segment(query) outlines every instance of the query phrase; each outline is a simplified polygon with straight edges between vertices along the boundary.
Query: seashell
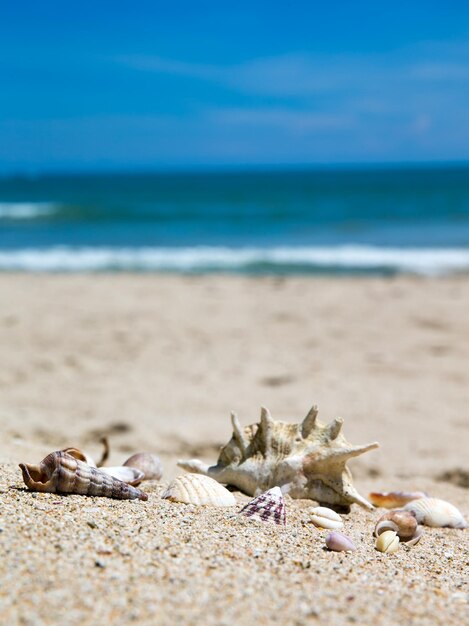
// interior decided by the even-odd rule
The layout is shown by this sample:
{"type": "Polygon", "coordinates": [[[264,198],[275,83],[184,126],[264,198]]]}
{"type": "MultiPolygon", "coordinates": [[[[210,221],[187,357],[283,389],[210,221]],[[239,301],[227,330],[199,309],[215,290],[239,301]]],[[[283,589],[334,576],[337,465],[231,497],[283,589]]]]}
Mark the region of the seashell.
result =
{"type": "Polygon", "coordinates": [[[396,532],[391,530],[387,530],[378,536],[375,543],[375,546],[378,551],[389,554],[396,552],[399,546],[400,541],[398,536],[396,532]]]}
{"type": "Polygon", "coordinates": [[[81,461],[85,463],[91,467],[97,467],[96,464],[90,455],[89,456],[86,452],[74,447],[70,447],[60,450],[76,459],[81,461]]]}
{"type": "Polygon", "coordinates": [[[236,505],[236,501],[232,493],[213,479],[205,476],[190,474],[185,474],[178,477],[172,481],[162,496],[162,498],[181,503],[197,505],[210,505],[220,507],[236,505]]]}
{"type": "Polygon", "coordinates": [[[104,496],[119,499],[135,499],[148,500],[147,494],[107,474],[101,470],[90,466],[85,463],[62,451],[58,451],[50,454],[41,461],[38,465],[20,464],[25,484],[33,491],[77,494],[95,496],[104,496]]]}
{"type": "Polygon", "coordinates": [[[124,466],[133,467],[140,471],[144,474],[144,478],[141,480],[160,480],[163,474],[163,466],[159,457],[153,454],[145,452],[141,452],[133,455],[124,462],[124,466]]]}
{"type": "Polygon", "coordinates": [[[325,541],[326,545],[329,550],[338,552],[347,551],[352,551],[356,550],[356,547],[350,538],[340,533],[336,532],[332,532],[327,536],[325,541]]]}
{"type": "Polygon", "coordinates": [[[428,496],[423,492],[418,491],[414,492],[395,491],[391,492],[373,492],[369,494],[369,499],[374,506],[391,509],[403,507],[407,503],[416,499],[422,498],[428,496]]]}
{"type": "Polygon", "coordinates": [[[342,528],[344,524],[339,514],[329,508],[319,506],[321,507],[316,507],[310,510],[311,514],[311,520],[315,526],[320,528],[334,530],[342,528]]]}
{"type": "Polygon", "coordinates": [[[467,527],[467,523],[461,512],[453,505],[446,501],[435,498],[422,498],[408,503],[404,509],[413,513],[416,517],[417,521],[431,527],[445,527],[458,528],[462,529],[467,527]]]}
{"type": "Polygon", "coordinates": [[[101,467],[100,470],[113,477],[117,479],[130,485],[135,486],[139,485],[144,479],[144,473],[141,471],[133,467],[118,466],[114,467],[101,467]]]}
{"type": "Polygon", "coordinates": [[[346,462],[350,459],[378,447],[378,442],[362,446],[354,446],[348,443],[341,433],[343,420],[338,417],[326,426],[317,420],[318,410],[314,406],[300,425],[274,421],[266,408],[262,408],[260,422],[242,429],[235,413],[231,415],[233,434],[231,440],[222,448],[216,465],[210,467],[198,460],[179,461],[178,465],[188,471],[209,476],[224,484],[232,485],[249,495],[255,495],[281,485],[283,493],[288,493],[292,498],[313,499],[321,503],[343,506],[350,506],[353,502],[371,510],[372,505],[354,489],[346,462]]]}
{"type": "Polygon", "coordinates": [[[422,526],[418,526],[413,537],[411,539],[405,540],[405,542],[407,546],[411,546],[415,545],[419,542],[423,535],[423,530],[422,526]]]}
{"type": "Polygon", "coordinates": [[[256,520],[273,522],[279,525],[286,525],[286,512],[284,500],[282,492],[279,487],[275,487],[261,494],[252,500],[241,509],[239,514],[256,520]]]}
{"type": "Polygon", "coordinates": [[[100,441],[103,445],[103,452],[100,461],[96,464],[91,456],[87,453],[78,448],[72,447],[68,447],[62,450],[61,451],[66,453],[75,458],[83,462],[92,467],[98,467],[102,466],[107,459],[109,455],[109,445],[108,441],[106,437],[102,437],[100,441]]]}
{"type": "Polygon", "coordinates": [[[401,541],[407,541],[413,539],[416,534],[418,526],[417,520],[411,511],[409,511],[402,509],[398,509],[385,514],[379,519],[375,527],[374,533],[376,537],[388,530],[395,531],[401,541]]]}

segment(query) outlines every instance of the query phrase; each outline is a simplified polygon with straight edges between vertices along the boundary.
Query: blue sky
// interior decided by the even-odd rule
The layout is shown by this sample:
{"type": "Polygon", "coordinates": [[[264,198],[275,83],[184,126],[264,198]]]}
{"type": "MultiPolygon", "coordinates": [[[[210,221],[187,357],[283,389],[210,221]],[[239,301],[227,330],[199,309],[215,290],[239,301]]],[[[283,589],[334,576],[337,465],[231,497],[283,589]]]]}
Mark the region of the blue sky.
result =
{"type": "Polygon", "coordinates": [[[321,2],[178,2],[166,3],[141,0],[137,2],[24,2],[2,7],[0,29],[0,172],[59,170],[230,167],[322,164],[451,161],[469,161],[469,2],[321,2]]]}

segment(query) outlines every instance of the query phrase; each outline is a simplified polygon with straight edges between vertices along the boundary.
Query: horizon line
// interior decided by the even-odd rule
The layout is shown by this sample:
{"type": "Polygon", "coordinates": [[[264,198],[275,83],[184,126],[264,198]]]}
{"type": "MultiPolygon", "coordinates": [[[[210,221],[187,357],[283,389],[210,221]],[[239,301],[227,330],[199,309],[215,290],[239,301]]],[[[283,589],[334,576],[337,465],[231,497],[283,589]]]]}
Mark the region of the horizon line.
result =
{"type": "Polygon", "coordinates": [[[192,165],[180,166],[176,165],[164,166],[122,166],[83,168],[52,168],[36,169],[30,168],[20,169],[16,171],[0,170],[0,179],[19,178],[37,178],[79,176],[154,175],[194,175],[267,173],[274,172],[289,172],[294,173],[328,171],[351,171],[358,170],[363,171],[378,170],[382,171],[403,170],[464,169],[469,168],[469,160],[448,160],[432,161],[396,161],[362,162],[313,163],[297,164],[260,164],[192,165]]]}

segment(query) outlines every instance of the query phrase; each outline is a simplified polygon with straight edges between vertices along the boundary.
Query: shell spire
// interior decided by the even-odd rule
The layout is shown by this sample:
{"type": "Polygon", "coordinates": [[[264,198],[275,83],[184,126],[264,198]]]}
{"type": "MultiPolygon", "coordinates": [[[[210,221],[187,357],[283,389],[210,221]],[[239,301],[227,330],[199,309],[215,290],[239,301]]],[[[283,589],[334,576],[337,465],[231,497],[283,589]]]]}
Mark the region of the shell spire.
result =
{"type": "Polygon", "coordinates": [[[286,525],[286,513],[284,499],[280,487],[275,487],[261,494],[249,502],[239,511],[239,515],[262,521],[268,521],[280,525],[286,525]]]}
{"type": "Polygon", "coordinates": [[[22,463],[19,465],[22,471],[24,481],[28,488],[34,491],[56,493],[88,495],[93,496],[103,496],[118,499],[133,499],[148,500],[147,494],[119,480],[99,469],[88,465],[63,451],[56,451],[44,458],[38,465],[26,464],[22,463]]]}
{"type": "Polygon", "coordinates": [[[336,418],[326,425],[319,423],[317,406],[313,406],[300,424],[274,421],[269,411],[262,406],[259,423],[242,428],[235,413],[231,414],[233,433],[231,440],[222,448],[217,463],[211,467],[196,459],[178,462],[179,466],[190,472],[207,475],[221,483],[234,486],[251,496],[267,491],[277,486],[294,498],[311,499],[323,504],[347,507],[354,503],[369,509],[374,507],[357,492],[352,483],[350,471],[346,464],[348,460],[378,447],[378,442],[354,447],[342,435],[343,418],[336,418]]]}

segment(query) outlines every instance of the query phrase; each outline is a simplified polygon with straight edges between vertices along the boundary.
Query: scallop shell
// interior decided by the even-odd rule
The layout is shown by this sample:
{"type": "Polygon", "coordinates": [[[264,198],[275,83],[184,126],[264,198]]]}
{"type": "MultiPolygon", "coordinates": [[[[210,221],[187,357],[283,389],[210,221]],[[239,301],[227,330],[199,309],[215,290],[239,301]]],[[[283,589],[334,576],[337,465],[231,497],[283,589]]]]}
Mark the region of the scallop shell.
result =
{"type": "Polygon", "coordinates": [[[446,501],[435,498],[422,498],[408,503],[404,508],[407,511],[411,511],[415,516],[417,521],[431,527],[445,527],[458,528],[462,529],[467,527],[467,523],[461,512],[453,505],[446,501]]]}
{"type": "Polygon", "coordinates": [[[392,509],[402,507],[409,502],[421,498],[426,497],[426,493],[418,491],[414,492],[394,491],[392,492],[373,492],[369,494],[369,500],[374,506],[392,509]]]}
{"type": "Polygon", "coordinates": [[[231,506],[236,505],[236,501],[232,493],[216,481],[206,476],[191,474],[185,474],[178,477],[172,481],[161,497],[176,502],[197,505],[209,505],[218,507],[231,506]]]}
{"type": "Polygon", "coordinates": [[[286,513],[284,499],[280,487],[275,487],[259,495],[242,508],[239,514],[257,520],[271,522],[281,525],[286,525],[286,513]]]}
{"type": "Polygon", "coordinates": [[[374,534],[378,536],[387,530],[392,530],[396,532],[402,542],[413,539],[417,533],[418,523],[416,517],[412,512],[402,509],[398,509],[385,514],[379,519],[375,527],[374,534]]]}
{"type": "Polygon", "coordinates": [[[344,524],[339,514],[332,510],[326,507],[316,507],[310,510],[311,514],[311,520],[315,526],[325,529],[336,530],[342,528],[344,524]]]}
{"type": "Polygon", "coordinates": [[[325,542],[326,546],[329,550],[338,552],[347,551],[355,551],[356,547],[350,538],[340,533],[336,532],[331,532],[326,538],[325,542]]]}
{"type": "Polygon", "coordinates": [[[399,546],[400,541],[397,533],[391,530],[388,530],[379,535],[376,540],[375,545],[376,549],[381,552],[390,554],[396,552],[399,546]]]}
{"type": "Polygon", "coordinates": [[[91,466],[62,451],[58,451],[50,454],[41,461],[38,465],[20,464],[25,484],[33,491],[76,494],[95,496],[104,496],[119,499],[135,499],[148,500],[147,494],[107,474],[101,470],[91,466]]]}
{"type": "Polygon", "coordinates": [[[144,474],[144,480],[160,480],[163,474],[163,466],[159,457],[153,454],[145,452],[141,452],[133,455],[124,462],[124,466],[135,468],[144,474]]]}
{"type": "Polygon", "coordinates": [[[312,499],[321,503],[347,507],[354,503],[369,509],[374,507],[353,488],[350,471],[346,465],[347,461],[379,446],[377,442],[357,447],[347,442],[341,432],[343,421],[340,417],[326,425],[317,421],[318,409],[314,406],[300,424],[294,424],[274,421],[266,408],[261,409],[260,422],[242,429],[235,413],[231,415],[233,434],[232,439],[222,448],[217,464],[210,467],[196,459],[178,462],[179,466],[191,472],[210,476],[221,483],[235,486],[246,494],[254,496],[264,492],[275,486],[279,486],[293,498],[312,499]]]}

